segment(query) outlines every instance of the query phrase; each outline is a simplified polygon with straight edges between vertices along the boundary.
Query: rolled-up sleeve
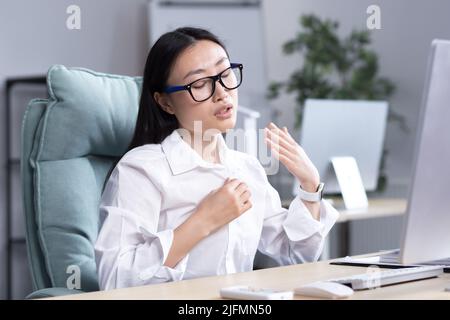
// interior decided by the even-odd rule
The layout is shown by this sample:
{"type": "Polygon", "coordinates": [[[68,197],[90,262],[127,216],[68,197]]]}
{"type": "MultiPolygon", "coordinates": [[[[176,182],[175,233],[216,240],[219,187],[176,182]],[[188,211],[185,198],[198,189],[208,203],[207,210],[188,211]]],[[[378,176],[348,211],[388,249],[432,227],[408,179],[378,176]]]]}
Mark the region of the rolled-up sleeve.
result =
{"type": "Polygon", "coordinates": [[[338,218],[339,214],[326,200],[322,200],[320,204],[320,217],[319,221],[313,218],[310,212],[303,202],[298,196],[293,199],[288,210],[282,207],[280,198],[278,193],[266,179],[265,213],[261,238],[258,248],[258,250],[274,259],[278,264],[283,265],[317,261],[321,254],[326,237],[338,218]]]}
{"type": "Polygon", "coordinates": [[[158,224],[161,206],[161,195],[159,190],[143,168],[134,163],[119,162],[110,177],[103,193],[100,208],[100,218],[101,226],[95,246],[95,253],[100,289],[104,290],[178,280],[182,279],[186,266],[188,255],[183,258],[174,268],[163,266],[173,242],[173,230],[158,230],[158,224]]]}

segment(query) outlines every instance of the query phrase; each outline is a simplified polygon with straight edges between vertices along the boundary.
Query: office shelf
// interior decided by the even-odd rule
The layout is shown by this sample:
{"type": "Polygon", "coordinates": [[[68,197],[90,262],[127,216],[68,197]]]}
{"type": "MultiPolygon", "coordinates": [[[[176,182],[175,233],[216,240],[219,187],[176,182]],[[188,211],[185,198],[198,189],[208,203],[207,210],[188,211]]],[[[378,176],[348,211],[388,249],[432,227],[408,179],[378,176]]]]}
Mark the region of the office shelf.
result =
{"type": "Polygon", "coordinates": [[[8,159],[8,164],[11,165],[19,165],[20,163],[20,159],[8,159]]]}
{"type": "Polygon", "coordinates": [[[13,187],[13,176],[20,173],[19,167],[20,163],[20,155],[13,156],[11,139],[13,135],[10,129],[20,127],[23,114],[20,114],[17,123],[12,124],[12,89],[17,85],[27,84],[46,85],[46,78],[43,74],[42,76],[20,77],[10,78],[6,79],[5,102],[5,106],[6,110],[5,115],[5,138],[7,166],[6,171],[6,227],[7,249],[6,283],[7,299],[11,299],[13,290],[13,252],[17,246],[21,247],[23,251],[23,245],[27,243],[24,237],[13,236],[13,200],[12,198],[14,194],[13,187]]]}
{"type": "Polygon", "coordinates": [[[11,244],[24,244],[26,243],[26,239],[24,238],[12,238],[10,239],[9,239],[11,244]]]}

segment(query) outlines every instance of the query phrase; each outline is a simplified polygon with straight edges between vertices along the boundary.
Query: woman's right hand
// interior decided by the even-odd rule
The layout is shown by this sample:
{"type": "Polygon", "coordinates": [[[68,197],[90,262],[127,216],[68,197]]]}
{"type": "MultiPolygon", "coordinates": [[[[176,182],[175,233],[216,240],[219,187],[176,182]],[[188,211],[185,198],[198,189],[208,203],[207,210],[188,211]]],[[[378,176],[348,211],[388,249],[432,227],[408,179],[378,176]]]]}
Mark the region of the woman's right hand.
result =
{"type": "Polygon", "coordinates": [[[250,191],[247,185],[237,179],[232,179],[228,178],[225,182],[223,186],[210,192],[199,204],[196,211],[196,215],[205,227],[208,234],[212,233],[224,225],[227,224],[241,215],[252,207],[252,204],[250,199],[251,195],[250,191]]]}

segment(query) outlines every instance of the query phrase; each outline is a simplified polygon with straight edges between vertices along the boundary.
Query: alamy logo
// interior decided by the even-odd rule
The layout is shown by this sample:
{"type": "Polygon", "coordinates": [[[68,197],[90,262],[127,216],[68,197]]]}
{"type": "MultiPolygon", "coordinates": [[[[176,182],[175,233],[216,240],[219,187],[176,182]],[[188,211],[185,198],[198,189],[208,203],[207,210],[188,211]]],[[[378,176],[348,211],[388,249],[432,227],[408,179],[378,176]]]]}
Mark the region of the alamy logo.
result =
{"type": "Polygon", "coordinates": [[[367,285],[368,289],[375,289],[380,287],[381,286],[380,269],[378,266],[374,265],[372,265],[367,268],[366,272],[368,280],[368,284],[367,285]]]}
{"type": "Polygon", "coordinates": [[[81,28],[81,10],[79,6],[75,5],[71,5],[67,7],[66,12],[69,15],[66,20],[66,27],[70,30],[80,30],[81,28]]]}
{"type": "Polygon", "coordinates": [[[371,5],[367,8],[366,13],[370,15],[369,16],[366,21],[367,28],[370,30],[379,29],[377,30],[381,29],[381,10],[379,6],[377,5],[371,5]]]}
{"type": "Polygon", "coordinates": [[[69,265],[66,270],[66,273],[71,275],[67,278],[66,283],[66,287],[69,289],[81,289],[81,271],[79,266],[77,265],[69,265]]]}

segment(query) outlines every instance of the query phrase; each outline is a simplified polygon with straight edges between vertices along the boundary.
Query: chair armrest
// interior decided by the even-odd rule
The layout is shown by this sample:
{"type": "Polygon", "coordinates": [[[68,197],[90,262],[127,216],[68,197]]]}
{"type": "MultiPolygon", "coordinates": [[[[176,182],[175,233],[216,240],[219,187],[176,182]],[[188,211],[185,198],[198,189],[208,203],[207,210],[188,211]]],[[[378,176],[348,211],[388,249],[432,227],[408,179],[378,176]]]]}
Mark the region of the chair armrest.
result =
{"type": "Polygon", "coordinates": [[[53,287],[51,288],[47,288],[38,290],[33,292],[26,297],[26,299],[35,299],[44,298],[55,297],[59,296],[77,294],[84,293],[83,291],[74,289],[70,289],[62,287],[53,287]]]}

